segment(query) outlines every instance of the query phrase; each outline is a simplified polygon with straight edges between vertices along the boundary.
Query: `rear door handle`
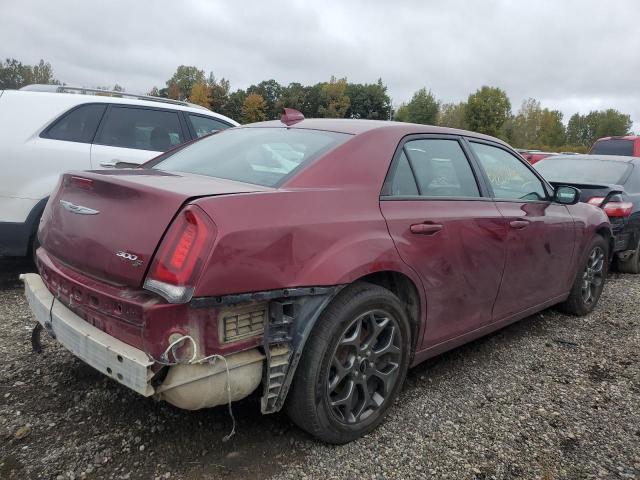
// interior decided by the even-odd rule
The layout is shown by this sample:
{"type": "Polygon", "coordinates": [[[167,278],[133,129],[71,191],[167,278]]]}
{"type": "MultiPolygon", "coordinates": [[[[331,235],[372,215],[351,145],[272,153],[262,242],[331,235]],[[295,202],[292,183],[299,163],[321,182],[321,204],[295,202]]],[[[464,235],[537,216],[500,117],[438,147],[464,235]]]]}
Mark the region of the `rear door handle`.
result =
{"type": "Polygon", "coordinates": [[[512,228],[517,229],[522,229],[528,226],[530,222],[526,220],[518,219],[519,220],[514,220],[509,222],[509,224],[512,228]]]}
{"type": "Polygon", "coordinates": [[[120,160],[114,159],[109,161],[104,161],[100,162],[100,166],[106,168],[116,168],[116,166],[119,161],[120,160]]]}
{"type": "Polygon", "coordinates": [[[410,230],[412,234],[429,235],[433,235],[437,233],[442,230],[443,226],[441,224],[425,223],[421,223],[417,224],[410,225],[410,230]]]}

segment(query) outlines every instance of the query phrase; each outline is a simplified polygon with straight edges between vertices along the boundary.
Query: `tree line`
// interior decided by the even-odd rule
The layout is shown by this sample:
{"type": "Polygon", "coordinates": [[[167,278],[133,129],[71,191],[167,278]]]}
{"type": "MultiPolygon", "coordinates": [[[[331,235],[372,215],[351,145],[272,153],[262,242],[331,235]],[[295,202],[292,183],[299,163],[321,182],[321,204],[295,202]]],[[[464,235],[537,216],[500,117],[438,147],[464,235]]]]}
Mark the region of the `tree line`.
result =
{"type": "MultiPolygon", "coordinates": [[[[512,110],[512,105],[505,91],[497,87],[483,86],[469,95],[465,102],[447,103],[440,101],[428,88],[419,88],[410,99],[394,109],[385,84],[379,79],[373,83],[353,83],[344,78],[331,77],[328,81],[305,85],[296,82],[281,86],[275,79],[264,80],[245,89],[231,90],[230,81],[193,66],[180,65],[162,88],[152,87],[149,95],[189,101],[203,106],[241,122],[246,123],[279,118],[283,107],[295,108],[309,118],[318,117],[376,119],[429,124],[470,130],[498,137],[516,147],[561,151],[585,151],[598,137],[630,134],[632,125],[630,115],[611,109],[592,111],[586,114],[574,113],[565,125],[561,111],[542,107],[539,101],[532,98],[525,100],[515,114],[512,110]]],[[[32,83],[60,83],[53,75],[52,65],[42,60],[35,66],[24,65],[15,59],[7,59],[0,67],[0,88],[17,88],[32,83]]],[[[125,91],[117,83],[112,90],[125,91]]]]}

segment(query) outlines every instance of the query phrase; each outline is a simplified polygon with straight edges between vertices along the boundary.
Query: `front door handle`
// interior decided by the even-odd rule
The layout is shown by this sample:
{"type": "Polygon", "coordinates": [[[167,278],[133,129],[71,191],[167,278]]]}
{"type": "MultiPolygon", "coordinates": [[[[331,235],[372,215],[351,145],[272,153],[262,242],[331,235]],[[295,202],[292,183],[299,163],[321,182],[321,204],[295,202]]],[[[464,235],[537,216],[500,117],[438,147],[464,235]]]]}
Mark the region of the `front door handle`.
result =
{"type": "Polygon", "coordinates": [[[530,222],[526,220],[518,219],[519,220],[514,220],[509,222],[509,224],[512,228],[517,229],[522,229],[528,226],[530,222]]]}
{"type": "Polygon", "coordinates": [[[410,225],[410,230],[412,234],[427,235],[433,235],[437,233],[442,230],[443,226],[441,224],[425,223],[421,223],[417,224],[410,225]]]}

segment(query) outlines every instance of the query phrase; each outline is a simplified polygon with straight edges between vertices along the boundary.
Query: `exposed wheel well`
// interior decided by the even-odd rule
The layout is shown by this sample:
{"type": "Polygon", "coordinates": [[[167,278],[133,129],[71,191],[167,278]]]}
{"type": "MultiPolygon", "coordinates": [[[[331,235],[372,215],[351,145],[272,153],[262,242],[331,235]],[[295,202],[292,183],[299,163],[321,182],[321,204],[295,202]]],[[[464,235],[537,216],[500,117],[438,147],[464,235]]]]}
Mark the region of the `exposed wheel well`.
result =
{"type": "Polygon", "coordinates": [[[413,281],[407,276],[399,272],[391,271],[382,271],[366,275],[358,280],[378,285],[391,291],[398,297],[405,307],[406,312],[411,326],[411,331],[413,347],[413,351],[415,351],[420,324],[421,314],[420,296],[417,288],[413,281]]]}

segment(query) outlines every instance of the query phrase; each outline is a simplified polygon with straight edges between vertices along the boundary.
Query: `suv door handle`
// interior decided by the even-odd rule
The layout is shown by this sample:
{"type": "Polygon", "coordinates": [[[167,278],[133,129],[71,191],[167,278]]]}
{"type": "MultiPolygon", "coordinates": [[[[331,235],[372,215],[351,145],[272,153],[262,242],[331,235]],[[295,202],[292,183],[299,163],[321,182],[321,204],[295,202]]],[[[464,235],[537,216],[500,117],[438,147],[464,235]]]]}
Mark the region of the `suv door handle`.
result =
{"type": "Polygon", "coordinates": [[[412,234],[429,235],[433,235],[437,233],[442,230],[443,226],[441,224],[425,223],[421,223],[417,224],[410,225],[410,230],[412,234]]]}
{"type": "Polygon", "coordinates": [[[116,168],[116,166],[119,161],[120,160],[114,159],[113,160],[107,161],[101,161],[99,165],[105,168],[116,168]]]}
{"type": "Polygon", "coordinates": [[[522,229],[528,226],[530,222],[526,220],[518,219],[517,220],[513,220],[509,222],[509,224],[512,228],[517,229],[522,229]]]}

